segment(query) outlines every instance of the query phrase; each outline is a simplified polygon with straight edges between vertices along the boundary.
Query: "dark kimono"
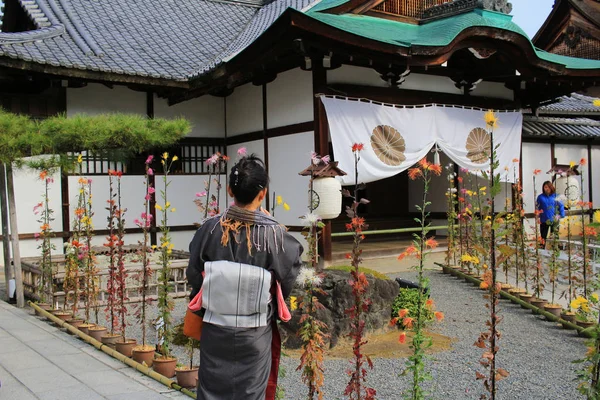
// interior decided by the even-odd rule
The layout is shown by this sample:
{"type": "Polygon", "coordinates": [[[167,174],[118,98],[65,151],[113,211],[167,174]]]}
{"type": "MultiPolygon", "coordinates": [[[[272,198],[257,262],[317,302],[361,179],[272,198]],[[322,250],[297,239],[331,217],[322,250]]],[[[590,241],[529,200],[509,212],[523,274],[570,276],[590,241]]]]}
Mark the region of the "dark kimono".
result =
{"type": "Polygon", "coordinates": [[[197,399],[214,400],[264,400],[268,382],[270,392],[274,391],[272,380],[276,380],[279,358],[272,360],[272,344],[279,345],[279,336],[275,322],[277,314],[274,285],[276,279],[281,285],[283,295],[286,299],[290,294],[301,265],[301,256],[303,249],[300,243],[272,218],[260,212],[252,213],[233,207],[222,215],[208,219],[196,233],[190,245],[190,261],[187,271],[187,278],[193,289],[192,297],[198,292],[202,284],[202,275],[205,261],[230,261],[258,266],[267,269],[273,275],[272,300],[268,308],[268,325],[255,328],[246,328],[222,326],[204,322],[202,330],[200,353],[200,363],[197,399]]]}

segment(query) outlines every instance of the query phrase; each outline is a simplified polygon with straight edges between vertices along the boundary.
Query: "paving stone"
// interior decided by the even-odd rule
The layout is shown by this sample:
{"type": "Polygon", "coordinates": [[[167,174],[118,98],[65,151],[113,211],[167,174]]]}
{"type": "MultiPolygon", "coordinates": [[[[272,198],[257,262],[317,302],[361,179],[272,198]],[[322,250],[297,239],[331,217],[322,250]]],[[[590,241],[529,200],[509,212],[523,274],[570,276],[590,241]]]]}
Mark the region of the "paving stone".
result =
{"type": "Polygon", "coordinates": [[[53,355],[72,354],[79,354],[83,352],[80,349],[60,340],[54,340],[50,341],[46,340],[41,340],[37,341],[30,341],[26,344],[45,357],[48,357],[53,355]]]}
{"type": "Polygon", "coordinates": [[[147,390],[147,388],[115,370],[107,370],[109,371],[89,372],[76,375],[79,380],[103,396],[110,396],[120,394],[133,393],[147,390]]]}
{"type": "Polygon", "coordinates": [[[38,398],[24,385],[20,382],[14,377],[5,369],[0,366],[0,399],[34,400],[38,398]]]}
{"type": "Polygon", "coordinates": [[[81,399],[90,400],[102,400],[106,398],[99,394],[92,391],[89,387],[78,384],[79,385],[67,386],[57,389],[46,391],[42,393],[38,393],[37,395],[40,400],[83,400],[81,399]]]}
{"type": "Polygon", "coordinates": [[[25,347],[21,350],[16,352],[4,352],[4,348],[0,355],[0,365],[10,371],[14,374],[19,371],[29,369],[46,368],[53,367],[53,364],[38,353],[31,349],[25,347]]]}
{"type": "Polygon", "coordinates": [[[107,396],[108,399],[113,400],[164,400],[166,397],[154,391],[150,390],[140,392],[132,393],[126,393],[107,396]]]}
{"type": "Polygon", "coordinates": [[[39,368],[35,368],[21,369],[16,371],[10,370],[13,375],[33,392],[37,394],[63,387],[70,386],[75,386],[80,383],[73,377],[55,365],[50,364],[50,366],[39,368]]]}
{"type": "Polygon", "coordinates": [[[125,368],[129,368],[127,365],[90,345],[81,348],[81,351],[89,355],[99,361],[107,365],[116,370],[125,368]]]}
{"type": "Polygon", "coordinates": [[[9,331],[12,336],[17,338],[21,341],[26,343],[32,341],[39,341],[43,340],[45,341],[52,340],[55,338],[52,334],[42,330],[37,329],[34,325],[30,324],[25,328],[9,331]]]}
{"type": "Polygon", "coordinates": [[[95,372],[108,370],[112,370],[111,367],[92,357],[85,353],[81,352],[78,354],[52,355],[48,357],[49,361],[61,367],[66,372],[76,377],[81,373],[90,372],[95,372]]]}

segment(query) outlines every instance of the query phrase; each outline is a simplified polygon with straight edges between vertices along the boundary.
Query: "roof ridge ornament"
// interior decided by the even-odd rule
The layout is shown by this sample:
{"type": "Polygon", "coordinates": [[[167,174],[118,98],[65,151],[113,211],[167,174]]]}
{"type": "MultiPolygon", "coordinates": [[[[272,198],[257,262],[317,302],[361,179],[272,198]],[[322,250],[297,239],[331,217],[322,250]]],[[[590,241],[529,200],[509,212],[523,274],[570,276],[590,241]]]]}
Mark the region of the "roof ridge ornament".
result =
{"type": "Polygon", "coordinates": [[[481,0],[483,10],[484,9],[494,11],[506,14],[510,14],[512,11],[512,3],[509,3],[508,0],[481,0]]]}

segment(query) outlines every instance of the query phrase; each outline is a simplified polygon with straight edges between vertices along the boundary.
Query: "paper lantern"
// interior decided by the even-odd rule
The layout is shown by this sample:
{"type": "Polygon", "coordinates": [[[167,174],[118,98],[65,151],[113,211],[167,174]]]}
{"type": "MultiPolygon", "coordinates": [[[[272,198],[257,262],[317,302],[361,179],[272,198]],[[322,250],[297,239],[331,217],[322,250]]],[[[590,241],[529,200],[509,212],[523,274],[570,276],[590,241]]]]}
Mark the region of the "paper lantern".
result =
{"type": "Polygon", "coordinates": [[[342,203],[341,184],[338,180],[332,177],[327,177],[325,178],[318,178],[313,180],[312,203],[314,208],[313,213],[317,214],[323,219],[333,219],[339,216],[341,212],[342,203]]]}
{"type": "Polygon", "coordinates": [[[576,203],[580,198],[581,193],[578,179],[573,176],[569,176],[567,177],[561,177],[557,179],[555,183],[556,193],[559,198],[567,205],[570,203],[576,203]]]}

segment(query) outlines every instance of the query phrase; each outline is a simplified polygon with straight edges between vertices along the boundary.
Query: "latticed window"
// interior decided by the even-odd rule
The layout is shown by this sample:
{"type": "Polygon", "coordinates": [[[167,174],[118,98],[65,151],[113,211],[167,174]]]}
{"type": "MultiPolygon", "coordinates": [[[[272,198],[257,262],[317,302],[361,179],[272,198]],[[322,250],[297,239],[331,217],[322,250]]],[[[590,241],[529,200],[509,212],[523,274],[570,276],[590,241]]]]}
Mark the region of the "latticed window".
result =
{"type": "Polygon", "coordinates": [[[439,5],[453,1],[454,0],[387,0],[372,9],[374,10],[413,18],[421,18],[424,10],[434,6],[439,5]]]}

